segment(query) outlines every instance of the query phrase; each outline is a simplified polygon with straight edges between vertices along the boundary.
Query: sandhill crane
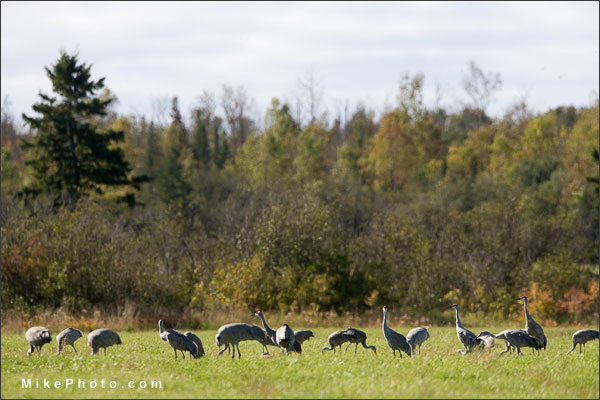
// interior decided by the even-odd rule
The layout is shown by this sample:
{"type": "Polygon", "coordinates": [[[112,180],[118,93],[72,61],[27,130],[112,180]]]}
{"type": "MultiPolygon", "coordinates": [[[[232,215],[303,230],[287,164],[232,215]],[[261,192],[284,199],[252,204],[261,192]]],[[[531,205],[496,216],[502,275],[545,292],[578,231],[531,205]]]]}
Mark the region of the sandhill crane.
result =
{"type": "Polygon", "coordinates": [[[205,351],[204,351],[202,343],[199,337],[193,333],[189,331],[185,331],[184,336],[185,336],[195,344],[197,348],[197,357],[200,357],[205,355],[205,351]]]}
{"type": "MultiPolygon", "coordinates": [[[[507,333],[516,331],[520,331],[526,333],[525,330],[521,329],[506,329],[508,330],[504,330],[497,334],[493,335],[495,339],[501,339],[505,341],[506,349],[500,353],[500,355],[504,354],[510,350],[511,354],[512,354],[514,346],[511,346],[507,339],[507,333]]],[[[488,332],[489,334],[488,330],[483,332],[488,332]]]]}
{"type": "Polygon", "coordinates": [[[284,349],[286,353],[292,350],[294,346],[295,340],[294,331],[287,325],[289,324],[285,324],[276,330],[276,343],[282,350],[283,353],[284,349]]]}
{"type": "MultiPolygon", "coordinates": [[[[270,338],[269,338],[264,330],[259,327],[255,325],[248,325],[251,336],[260,343],[263,347],[263,356],[269,354],[267,349],[267,345],[272,345],[277,346],[272,343],[270,338]]],[[[227,350],[230,355],[230,347],[229,343],[225,343],[225,346],[223,350],[227,350]]]]}
{"type": "Polygon", "coordinates": [[[480,338],[483,342],[482,343],[483,347],[481,348],[491,348],[495,346],[495,335],[490,332],[486,330],[484,330],[476,337],[480,338]]]}
{"type": "MultiPolygon", "coordinates": [[[[428,331],[426,327],[418,327],[410,330],[407,334],[406,339],[409,345],[413,352],[417,345],[419,346],[419,356],[420,354],[420,348],[423,342],[427,340],[430,336],[428,331]]],[[[412,358],[412,353],[411,356],[412,358]]]]}
{"type": "Polygon", "coordinates": [[[173,329],[169,329],[165,330],[163,321],[159,319],[158,323],[159,331],[159,335],[162,340],[168,342],[173,349],[175,354],[175,359],[177,359],[177,350],[181,351],[183,358],[185,359],[184,351],[188,351],[193,358],[196,358],[198,350],[196,344],[182,333],[178,331],[173,329]]]}
{"type": "Polygon", "coordinates": [[[349,337],[345,335],[344,334],[345,330],[339,330],[334,332],[328,336],[328,341],[331,347],[326,346],[322,348],[322,352],[325,351],[329,351],[333,350],[335,353],[335,346],[339,346],[341,352],[341,345],[349,341],[349,337]]]}
{"type": "Polygon", "coordinates": [[[542,328],[531,316],[528,311],[527,305],[528,301],[526,296],[522,296],[516,300],[524,300],[524,309],[526,321],[525,332],[529,335],[534,337],[538,340],[539,348],[545,349],[547,345],[547,339],[544,333],[542,328]]]}
{"type": "Polygon", "coordinates": [[[308,330],[299,330],[294,332],[294,335],[297,342],[302,343],[308,340],[312,337],[314,337],[314,335],[312,331],[308,330]]]}
{"type": "Polygon", "coordinates": [[[270,328],[266,322],[266,321],[262,312],[258,311],[253,315],[261,319],[264,329],[265,332],[267,336],[270,340],[271,341],[270,345],[277,346],[276,341],[276,331],[270,328]]]}
{"type": "Polygon", "coordinates": [[[25,336],[30,345],[28,352],[28,357],[30,357],[32,352],[36,349],[41,356],[41,349],[45,343],[51,343],[51,335],[49,330],[44,327],[38,326],[30,328],[26,331],[25,336]]]}
{"type": "Polygon", "coordinates": [[[92,355],[96,354],[100,348],[104,348],[104,354],[106,354],[106,348],[116,344],[119,345],[123,343],[117,333],[109,329],[104,328],[100,328],[88,333],[88,344],[92,349],[92,355]]]}
{"type": "Polygon", "coordinates": [[[405,337],[401,334],[395,331],[388,327],[387,322],[387,306],[383,306],[383,318],[382,329],[384,337],[388,345],[392,348],[395,359],[395,351],[398,350],[401,358],[402,358],[402,351],[404,351],[407,355],[411,355],[412,351],[405,337]]]}
{"type": "Polygon", "coordinates": [[[460,321],[459,316],[459,309],[458,305],[454,304],[447,308],[453,308],[456,313],[456,328],[457,336],[460,342],[465,346],[465,350],[459,349],[456,351],[464,355],[472,351],[472,348],[478,345],[482,344],[483,340],[474,335],[472,332],[463,327],[460,321]]]}
{"type": "Polygon", "coordinates": [[[534,337],[529,335],[525,332],[521,330],[505,330],[494,337],[504,339],[508,347],[500,353],[500,356],[509,351],[509,347],[515,347],[517,351],[517,354],[521,354],[520,347],[530,347],[535,350],[539,350],[539,341],[534,337]]]}
{"type": "Polygon", "coordinates": [[[241,358],[241,353],[239,347],[239,342],[251,340],[255,340],[262,344],[264,349],[268,341],[266,334],[259,326],[242,323],[230,323],[232,324],[227,324],[220,327],[215,337],[215,340],[218,347],[225,346],[222,350],[219,351],[218,356],[222,355],[223,352],[231,346],[233,350],[232,358],[235,358],[235,350],[237,346],[238,358],[241,358]]]}
{"type": "Polygon", "coordinates": [[[77,351],[74,345],[75,341],[82,337],[82,332],[76,329],[72,328],[67,328],[59,333],[57,336],[58,349],[57,356],[62,352],[63,346],[70,345],[74,350],[77,354],[77,351]]]}
{"type": "Polygon", "coordinates": [[[591,340],[599,340],[599,330],[585,329],[584,330],[580,330],[576,332],[572,335],[572,342],[573,344],[571,349],[566,353],[568,354],[574,350],[577,344],[579,345],[580,354],[582,351],[582,343],[585,350],[585,343],[591,340]]]}
{"type": "Polygon", "coordinates": [[[367,346],[366,343],[367,336],[365,332],[354,328],[349,327],[341,334],[348,338],[349,343],[345,350],[346,351],[351,344],[355,343],[355,355],[356,353],[357,347],[360,342],[363,348],[370,349],[376,354],[376,346],[367,346]]]}

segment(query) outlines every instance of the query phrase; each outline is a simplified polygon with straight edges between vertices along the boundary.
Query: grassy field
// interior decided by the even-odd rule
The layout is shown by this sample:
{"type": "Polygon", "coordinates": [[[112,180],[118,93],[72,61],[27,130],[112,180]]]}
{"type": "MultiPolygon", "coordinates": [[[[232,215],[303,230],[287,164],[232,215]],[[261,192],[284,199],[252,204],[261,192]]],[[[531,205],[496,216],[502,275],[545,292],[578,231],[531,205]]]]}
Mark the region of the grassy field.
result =
{"type": "MultiPolygon", "coordinates": [[[[545,328],[549,346],[538,355],[531,355],[531,349],[526,349],[523,356],[505,355],[499,358],[498,354],[505,346],[498,341],[493,349],[464,356],[456,354],[459,344],[453,327],[430,327],[431,338],[422,345],[421,354],[413,358],[393,359],[392,352],[385,342],[380,329],[366,329],[369,337],[366,343],[377,346],[377,355],[359,346],[356,356],[352,347],[344,353],[320,352],[333,329],[313,329],[315,337],[303,345],[303,354],[283,356],[277,348],[269,347],[272,358],[261,357],[262,347],[256,342],[241,342],[242,358],[233,360],[226,355],[218,357],[214,338],[216,331],[197,332],[208,354],[199,360],[175,359],[171,347],[159,339],[157,331],[120,332],[123,344],[109,348],[106,355],[90,356],[86,333],[76,344],[79,354],[68,348],[63,355],[57,356],[56,332],[52,332],[53,342],[43,348],[41,356],[26,357],[28,345],[23,334],[2,334],[1,345],[1,398],[294,398],[599,398],[599,350],[597,341],[588,343],[585,354],[579,354],[578,349],[567,356],[574,328],[545,328]],[[22,380],[30,379],[32,388],[22,388],[22,380]],[[160,381],[162,388],[151,388],[152,381],[160,381]],[[51,388],[43,388],[44,378],[50,383],[51,388]],[[85,381],[85,388],[78,388],[79,380],[85,381]],[[73,379],[73,384],[66,388],[67,379],[73,379]],[[54,388],[55,381],[62,383],[60,388],[54,388]],[[109,387],[110,382],[117,386],[113,389],[109,387]],[[89,388],[96,381],[97,388],[89,388]]],[[[497,333],[506,327],[486,328],[497,333]]],[[[468,327],[477,334],[483,327],[468,327]]],[[[405,334],[410,328],[393,328],[405,334]]]]}

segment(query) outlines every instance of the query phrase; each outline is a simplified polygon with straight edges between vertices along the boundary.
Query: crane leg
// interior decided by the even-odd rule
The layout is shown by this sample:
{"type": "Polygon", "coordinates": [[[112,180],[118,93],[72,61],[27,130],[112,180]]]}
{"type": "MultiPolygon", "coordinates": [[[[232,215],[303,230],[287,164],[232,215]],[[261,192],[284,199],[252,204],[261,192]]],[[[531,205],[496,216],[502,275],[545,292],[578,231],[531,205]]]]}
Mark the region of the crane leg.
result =
{"type": "Polygon", "coordinates": [[[579,348],[580,354],[582,351],[582,345],[583,344],[579,343],[579,348]]]}
{"type": "Polygon", "coordinates": [[[185,357],[184,352],[180,350],[182,354],[183,359],[185,359],[185,357]]]}
{"type": "Polygon", "coordinates": [[[393,349],[393,350],[394,360],[395,358],[395,349],[393,349]]]}
{"type": "Polygon", "coordinates": [[[104,352],[104,355],[106,355],[106,347],[103,348],[104,352]]]}
{"type": "Polygon", "coordinates": [[[239,347],[239,343],[236,343],[236,345],[238,353],[238,359],[242,358],[241,357],[241,353],[239,347]]]}
{"type": "Polygon", "coordinates": [[[358,343],[356,343],[355,346],[355,354],[356,354],[358,343]]]}
{"type": "Polygon", "coordinates": [[[352,343],[349,343],[347,347],[346,346],[345,351],[347,351],[347,350],[352,343]]]}
{"type": "Polygon", "coordinates": [[[177,352],[174,348],[175,358],[176,360],[177,358],[177,352]]]}
{"type": "Polygon", "coordinates": [[[421,345],[419,343],[419,357],[420,355],[420,349],[421,345]]]}
{"type": "Polygon", "coordinates": [[[233,354],[232,355],[232,359],[236,358],[235,357],[235,343],[232,343],[231,345],[233,354]]]}

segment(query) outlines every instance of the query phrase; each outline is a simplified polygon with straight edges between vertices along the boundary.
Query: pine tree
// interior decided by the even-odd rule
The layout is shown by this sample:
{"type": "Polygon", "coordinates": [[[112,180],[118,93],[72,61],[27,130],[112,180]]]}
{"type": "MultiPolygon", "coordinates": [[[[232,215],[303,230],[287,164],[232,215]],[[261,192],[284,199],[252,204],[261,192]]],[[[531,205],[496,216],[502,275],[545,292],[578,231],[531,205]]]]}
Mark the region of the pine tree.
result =
{"type": "MultiPolygon", "coordinates": [[[[96,92],[104,87],[104,77],[96,81],[91,79],[90,71],[91,67],[78,62],[77,55],[69,55],[62,51],[60,57],[51,68],[45,67],[46,72],[53,85],[54,97],[39,92],[42,101],[31,106],[41,117],[29,117],[23,113],[23,118],[36,133],[32,141],[26,141],[24,146],[32,149],[33,157],[26,162],[33,169],[34,181],[33,185],[26,188],[25,193],[50,192],[63,202],[74,201],[87,192],[94,191],[102,194],[104,186],[123,185],[135,185],[128,177],[128,173],[131,169],[124,157],[124,151],[113,145],[123,140],[124,132],[111,130],[100,132],[94,121],[106,115],[108,106],[113,102],[112,98],[105,99],[95,96],[96,92]]],[[[127,201],[132,201],[129,194],[127,201]]]]}
{"type": "Polygon", "coordinates": [[[208,169],[210,161],[211,155],[207,129],[207,119],[201,109],[195,109],[193,115],[193,123],[192,146],[194,157],[204,169],[208,169]]]}

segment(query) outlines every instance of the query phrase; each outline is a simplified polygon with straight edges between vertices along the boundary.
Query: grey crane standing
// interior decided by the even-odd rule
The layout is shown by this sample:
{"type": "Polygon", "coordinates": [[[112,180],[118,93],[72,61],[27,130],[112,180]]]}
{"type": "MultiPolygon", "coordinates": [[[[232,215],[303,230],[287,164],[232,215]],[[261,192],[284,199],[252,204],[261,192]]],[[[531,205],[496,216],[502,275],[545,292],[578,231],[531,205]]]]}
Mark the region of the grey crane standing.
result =
{"type": "Polygon", "coordinates": [[[524,300],[524,310],[525,314],[526,322],[525,330],[527,334],[536,338],[539,344],[539,348],[545,349],[547,345],[547,339],[541,326],[533,319],[529,313],[527,308],[528,300],[526,296],[522,296],[516,300],[524,300]]]}
{"type": "Polygon", "coordinates": [[[196,344],[182,333],[178,331],[173,329],[169,329],[165,330],[163,321],[159,319],[158,323],[159,331],[159,335],[162,340],[167,342],[173,349],[175,354],[175,359],[177,359],[177,350],[181,351],[183,358],[185,359],[184,351],[190,352],[191,357],[196,358],[198,350],[196,344]]]}
{"type": "Polygon", "coordinates": [[[582,351],[582,343],[585,350],[585,343],[591,340],[599,340],[599,331],[590,329],[584,329],[576,332],[572,335],[572,348],[566,353],[568,354],[574,350],[577,344],[579,345],[580,354],[582,351]]]}
{"type": "Polygon", "coordinates": [[[355,355],[357,348],[358,344],[361,344],[363,348],[370,349],[376,354],[376,346],[369,346],[366,344],[367,334],[363,331],[353,328],[349,327],[349,328],[345,330],[342,334],[348,338],[349,343],[345,350],[346,351],[351,344],[355,343],[355,355]]]}
{"type": "Polygon", "coordinates": [[[456,328],[457,336],[460,342],[465,346],[465,350],[459,349],[456,351],[464,355],[471,352],[473,347],[482,344],[483,340],[474,335],[472,332],[463,327],[460,321],[459,316],[459,307],[456,303],[447,308],[453,308],[456,313],[456,328]]]}
{"type": "Polygon", "coordinates": [[[201,341],[199,337],[193,333],[189,331],[185,331],[184,336],[185,336],[195,344],[197,348],[197,357],[205,356],[205,352],[201,341]]]}
{"type": "Polygon", "coordinates": [[[322,352],[327,351],[331,351],[332,349],[335,353],[335,346],[339,346],[341,352],[341,345],[349,341],[349,337],[345,335],[344,334],[345,330],[339,330],[334,332],[328,336],[328,341],[331,347],[326,346],[322,348],[322,352]]]}
{"type": "Polygon", "coordinates": [[[289,326],[288,324],[285,324],[276,330],[276,343],[282,350],[283,353],[285,349],[285,353],[292,351],[294,346],[295,340],[294,332],[289,326]]]}
{"type": "Polygon", "coordinates": [[[507,344],[507,348],[499,354],[501,356],[508,351],[510,347],[515,347],[518,355],[521,354],[520,347],[530,347],[535,350],[539,350],[539,341],[534,337],[529,335],[521,330],[506,330],[495,336],[497,338],[501,338],[505,340],[507,344]]]}
{"type": "Polygon", "coordinates": [[[308,330],[296,330],[298,331],[294,331],[294,335],[297,342],[302,343],[308,340],[312,337],[314,337],[314,335],[312,331],[308,330]]]}
{"type": "Polygon", "coordinates": [[[110,329],[104,328],[100,328],[88,333],[88,344],[92,349],[92,355],[96,354],[100,348],[104,348],[104,354],[106,354],[106,348],[116,344],[117,345],[123,344],[118,334],[110,329]]]}
{"type": "Polygon", "coordinates": [[[41,354],[41,349],[45,343],[51,343],[51,335],[49,330],[41,326],[36,326],[38,327],[33,327],[27,330],[25,334],[26,339],[29,343],[30,347],[28,351],[28,356],[30,357],[32,352],[37,349],[40,356],[41,354]]]}
{"type": "Polygon", "coordinates": [[[238,358],[241,358],[241,353],[239,347],[239,342],[251,340],[255,340],[262,344],[264,349],[268,341],[266,334],[259,326],[242,323],[230,323],[232,324],[227,324],[220,327],[215,337],[216,344],[218,347],[225,346],[222,350],[219,351],[218,356],[222,355],[224,351],[228,349],[230,345],[233,349],[232,358],[235,358],[235,350],[237,347],[238,354],[238,358]]]}
{"type": "Polygon", "coordinates": [[[383,319],[382,328],[384,337],[388,345],[392,348],[395,359],[395,351],[398,350],[401,358],[402,358],[402,351],[404,351],[407,355],[411,355],[412,351],[410,346],[404,336],[388,327],[387,322],[387,306],[383,306],[383,319]]]}
{"type": "MultiPolygon", "coordinates": [[[[264,331],[267,337],[268,341],[267,340],[267,345],[276,346],[277,346],[276,341],[276,331],[270,328],[266,322],[266,321],[262,312],[258,311],[253,315],[261,319],[264,329],[264,331]]],[[[268,351],[266,351],[266,345],[264,352],[268,353],[268,351]]]]}
{"type": "Polygon", "coordinates": [[[75,341],[82,337],[82,332],[76,329],[72,328],[67,328],[59,333],[57,336],[58,349],[57,356],[62,352],[63,346],[69,345],[74,348],[75,353],[78,353],[74,345],[75,341]]]}
{"type": "MultiPolygon", "coordinates": [[[[419,356],[420,354],[420,348],[423,342],[427,340],[430,336],[427,327],[418,327],[410,330],[407,334],[406,338],[409,345],[413,352],[417,345],[419,346],[419,356]]],[[[411,353],[411,358],[413,355],[411,353]]]]}

